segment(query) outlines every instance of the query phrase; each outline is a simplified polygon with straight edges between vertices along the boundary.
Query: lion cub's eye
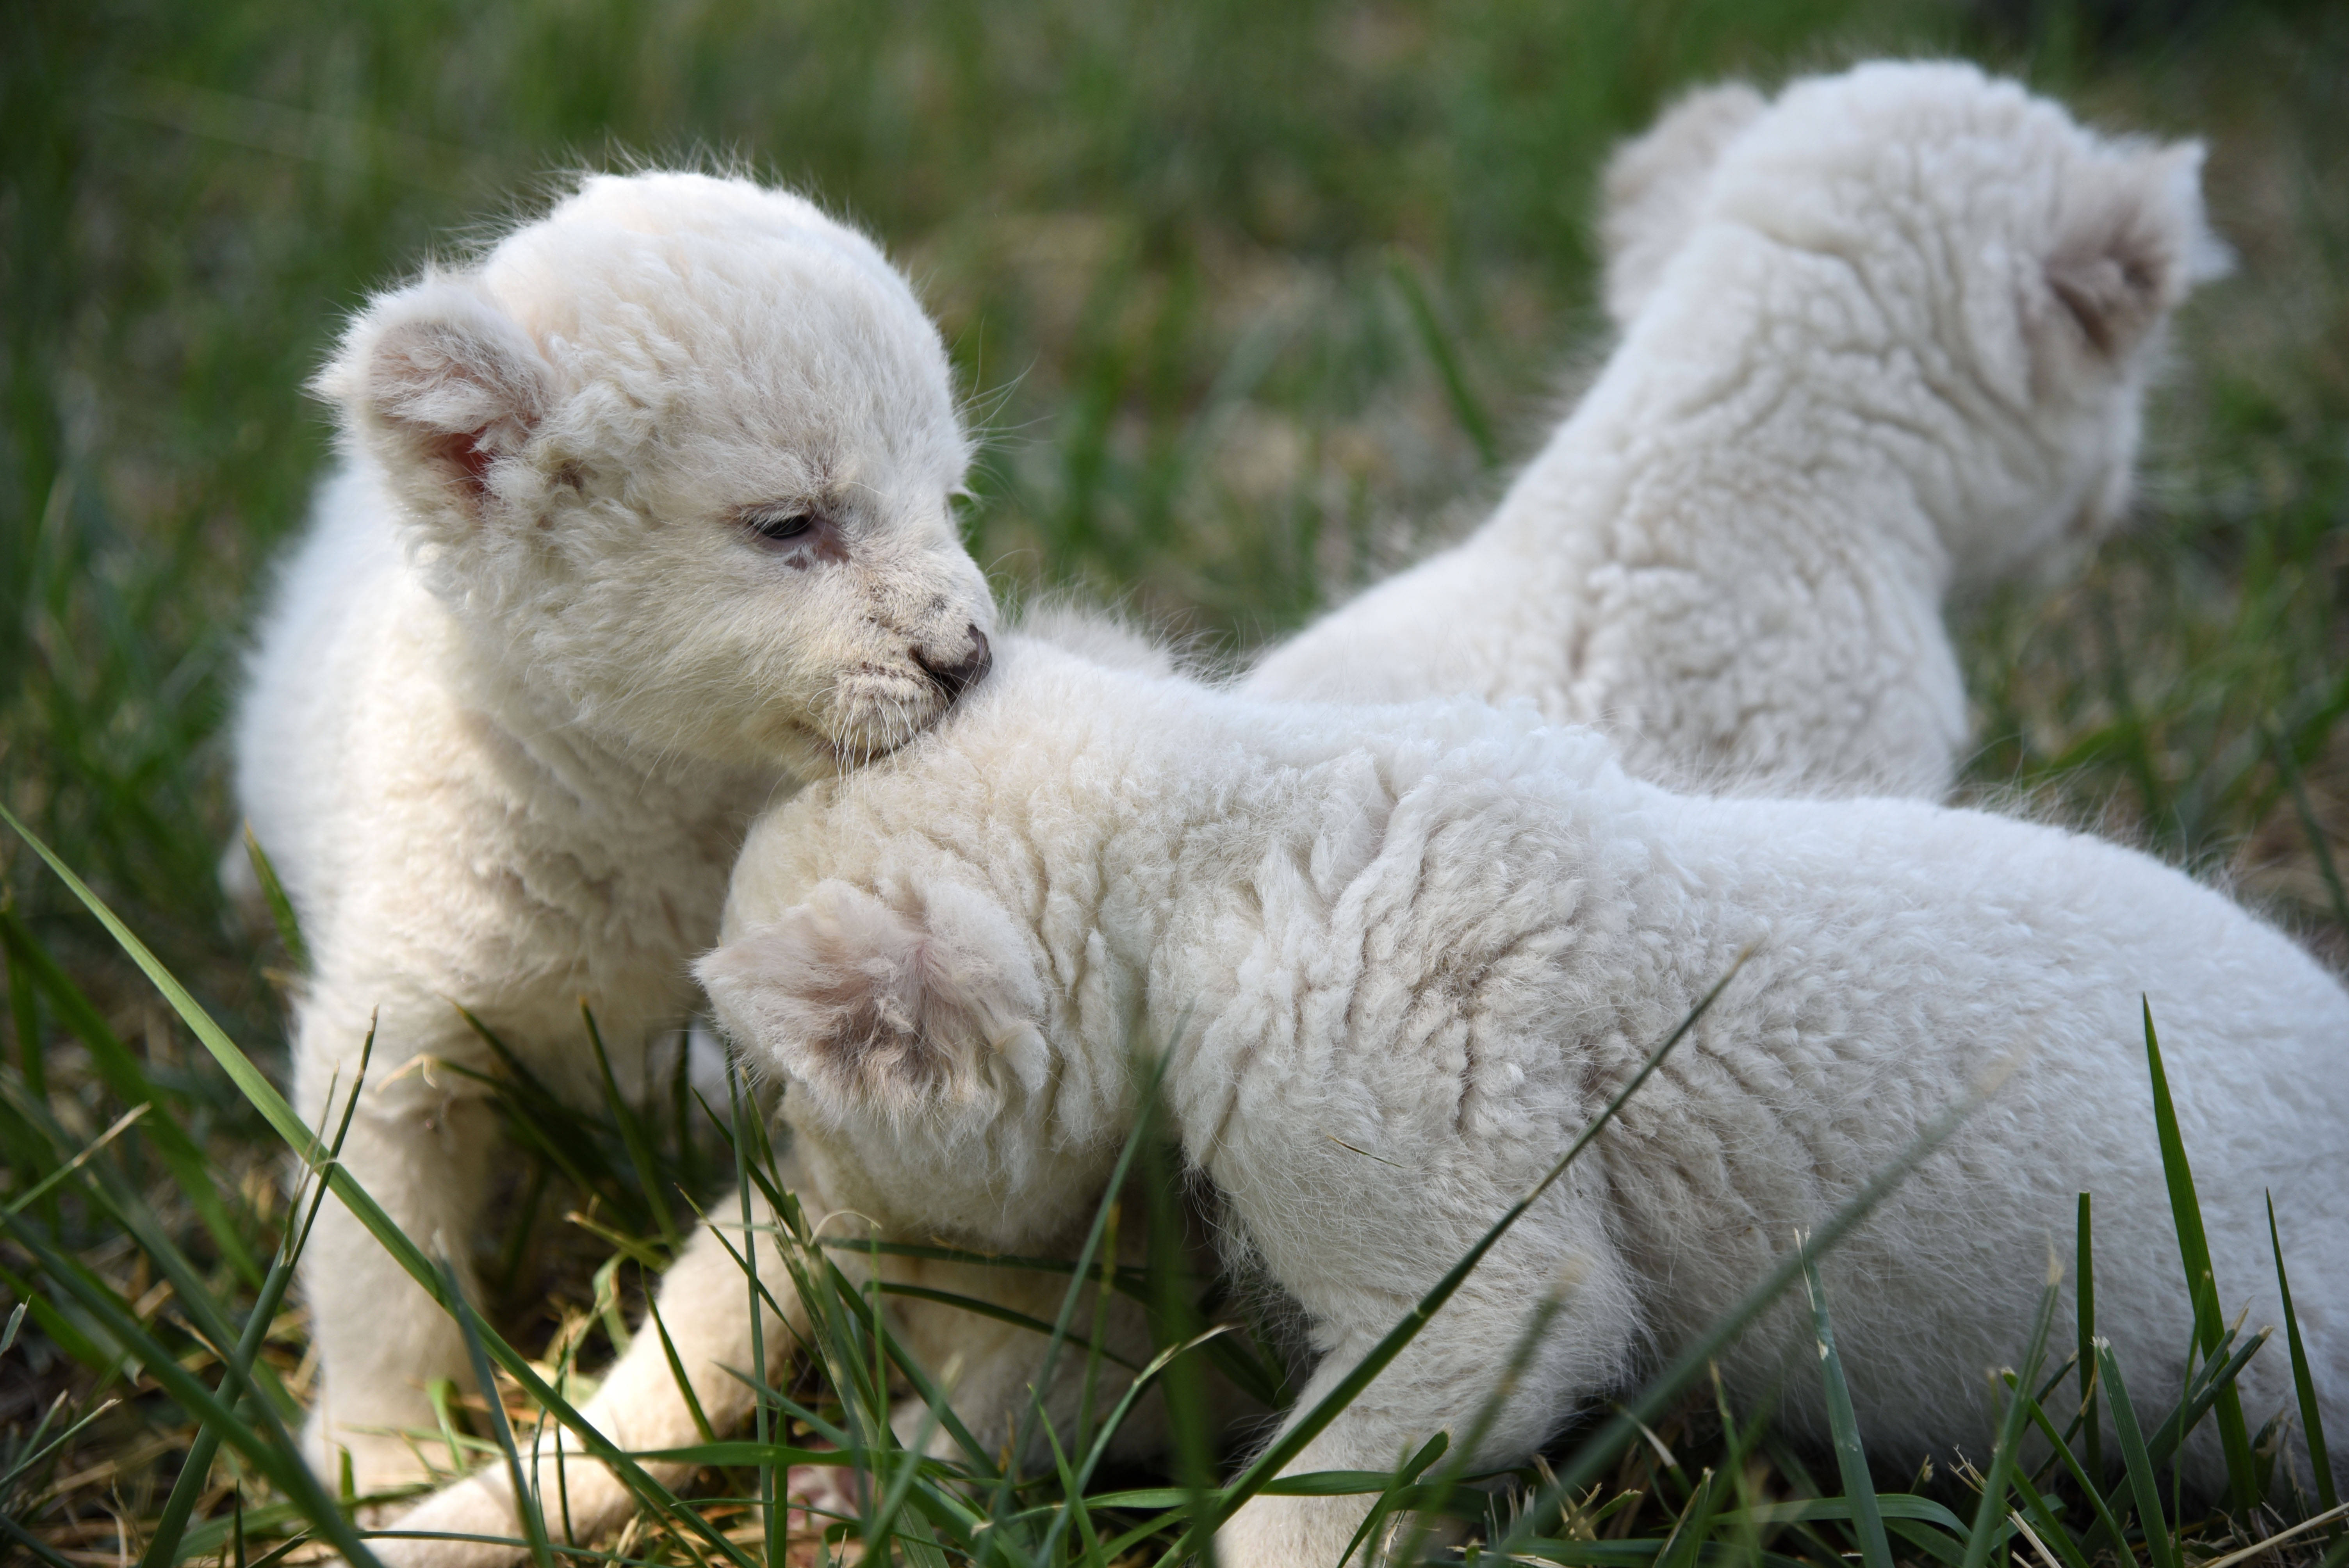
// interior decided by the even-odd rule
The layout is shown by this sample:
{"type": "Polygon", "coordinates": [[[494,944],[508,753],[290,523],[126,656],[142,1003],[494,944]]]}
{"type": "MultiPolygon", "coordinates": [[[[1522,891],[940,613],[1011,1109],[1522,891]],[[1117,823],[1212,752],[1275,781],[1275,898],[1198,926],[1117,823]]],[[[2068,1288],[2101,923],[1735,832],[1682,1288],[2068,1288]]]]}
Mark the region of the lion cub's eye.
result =
{"type": "Polygon", "coordinates": [[[760,539],[775,542],[788,542],[803,536],[815,527],[817,520],[812,513],[781,509],[745,512],[741,518],[742,525],[760,539]]]}

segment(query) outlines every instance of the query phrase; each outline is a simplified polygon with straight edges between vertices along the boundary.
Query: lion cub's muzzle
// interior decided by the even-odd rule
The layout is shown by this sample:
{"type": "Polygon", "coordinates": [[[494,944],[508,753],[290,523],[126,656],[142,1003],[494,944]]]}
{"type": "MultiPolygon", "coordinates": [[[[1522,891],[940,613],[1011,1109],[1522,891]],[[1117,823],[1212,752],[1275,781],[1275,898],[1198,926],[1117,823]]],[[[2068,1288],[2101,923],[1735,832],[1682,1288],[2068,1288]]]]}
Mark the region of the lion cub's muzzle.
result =
{"type": "Polygon", "coordinates": [[[944,717],[960,696],[989,672],[993,654],[988,636],[973,623],[960,636],[912,644],[902,655],[904,665],[864,666],[836,688],[832,722],[823,727],[823,743],[835,763],[854,768],[885,756],[944,717]]]}
{"type": "Polygon", "coordinates": [[[988,673],[993,661],[988,638],[974,623],[967,627],[964,646],[941,653],[919,645],[913,651],[913,659],[938,689],[949,705],[988,673]]]}

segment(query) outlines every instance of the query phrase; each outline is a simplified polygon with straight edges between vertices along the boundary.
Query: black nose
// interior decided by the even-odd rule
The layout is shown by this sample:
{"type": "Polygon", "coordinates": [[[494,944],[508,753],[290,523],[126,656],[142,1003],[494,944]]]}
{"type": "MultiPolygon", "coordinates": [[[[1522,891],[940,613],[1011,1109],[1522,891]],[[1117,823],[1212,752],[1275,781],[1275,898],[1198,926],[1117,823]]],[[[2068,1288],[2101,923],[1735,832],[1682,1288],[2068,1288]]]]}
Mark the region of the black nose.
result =
{"type": "Polygon", "coordinates": [[[976,624],[968,626],[968,650],[952,663],[937,659],[927,650],[916,645],[912,656],[951,703],[970,686],[985,676],[991,666],[991,652],[988,637],[976,624]]]}

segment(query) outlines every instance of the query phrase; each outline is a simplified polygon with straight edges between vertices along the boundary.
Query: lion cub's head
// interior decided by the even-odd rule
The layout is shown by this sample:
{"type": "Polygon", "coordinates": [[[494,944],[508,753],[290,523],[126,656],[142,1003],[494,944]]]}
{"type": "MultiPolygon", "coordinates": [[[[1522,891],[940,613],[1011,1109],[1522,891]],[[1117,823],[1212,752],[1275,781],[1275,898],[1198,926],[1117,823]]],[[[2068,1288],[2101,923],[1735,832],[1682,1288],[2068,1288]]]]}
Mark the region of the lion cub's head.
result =
{"type": "Polygon", "coordinates": [[[729,763],[778,763],[818,773],[888,750],[925,727],[987,671],[993,606],[983,578],[961,546],[951,511],[969,455],[939,337],[903,278],[871,242],[800,198],[738,179],[648,172],[590,178],[543,218],[517,229],[478,261],[375,298],[353,323],[317,387],[339,407],[347,445],[382,470],[417,558],[492,658],[564,721],[643,750],[729,763]]]}
{"type": "Polygon", "coordinates": [[[1792,84],[1773,100],[1735,83],[1691,95],[1616,154],[1606,181],[1607,307],[1634,339],[1650,311],[1710,313],[1723,292],[1755,291],[1772,328],[1751,376],[1804,373],[1845,391],[1856,417],[1847,441],[1897,449],[1942,537],[1958,587],[2063,569],[2127,512],[2147,387],[2158,365],[2166,322],[2194,285],[2224,272],[2227,253],[2207,226],[2199,185],[2202,145],[2103,136],[2080,125],[2060,105],[1961,63],[1877,62],[1792,84]]]}

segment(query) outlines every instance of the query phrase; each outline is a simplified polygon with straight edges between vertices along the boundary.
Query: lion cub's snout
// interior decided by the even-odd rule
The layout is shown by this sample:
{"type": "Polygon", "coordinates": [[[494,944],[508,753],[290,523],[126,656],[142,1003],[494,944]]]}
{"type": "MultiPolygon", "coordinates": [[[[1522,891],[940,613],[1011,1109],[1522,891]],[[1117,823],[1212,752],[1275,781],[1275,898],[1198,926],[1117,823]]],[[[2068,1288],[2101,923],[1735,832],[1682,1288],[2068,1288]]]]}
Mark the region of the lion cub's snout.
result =
{"type": "MultiPolygon", "coordinates": [[[[865,762],[901,747],[939,719],[992,668],[993,654],[987,626],[992,623],[992,604],[982,584],[934,600],[928,613],[909,625],[875,621],[872,645],[841,659],[848,670],[832,684],[829,705],[817,725],[834,765],[865,762]]],[[[802,764],[810,771],[824,771],[820,763],[802,764]]]]}
{"type": "Polygon", "coordinates": [[[988,636],[975,623],[967,627],[965,643],[958,651],[944,654],[931,647],[916,645],[912,656],[949,704],[958,698],[967,689],[987,675],[992,665],[992,655],[988,636]]]}

